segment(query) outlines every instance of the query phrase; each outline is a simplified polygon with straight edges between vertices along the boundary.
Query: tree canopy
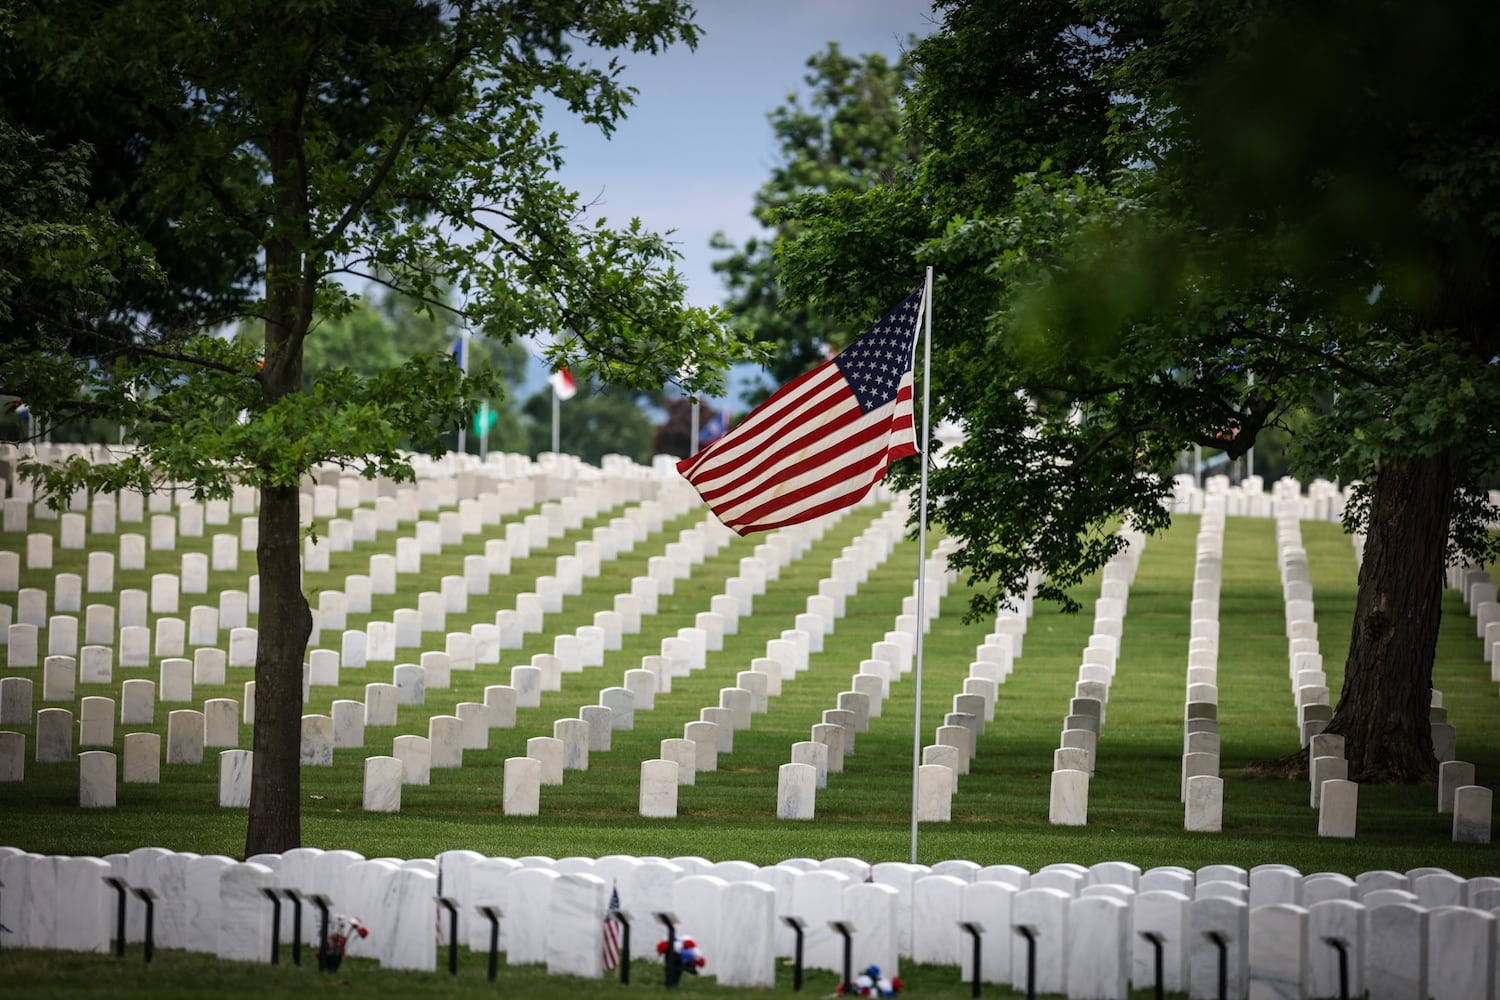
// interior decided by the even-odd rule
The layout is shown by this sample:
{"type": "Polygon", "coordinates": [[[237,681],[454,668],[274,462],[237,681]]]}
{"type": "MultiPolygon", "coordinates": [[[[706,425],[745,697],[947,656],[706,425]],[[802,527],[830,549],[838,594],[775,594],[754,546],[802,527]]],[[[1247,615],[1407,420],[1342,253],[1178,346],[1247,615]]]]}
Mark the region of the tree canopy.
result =
{"type": "Polygon", "coordinates": [[[864,192],[886,180],[897,165],[911,160],[917,152],[902,134],[900,100],[911,80],[911,69],[904,56],[893,61],[878,53],[851,58],[834,43],[807,59],[806,94],[793,93],[768,117],[779,146],[780,160],[756,194],[752,215],[771,232],[736,247],[721,233],[714,236],[713,247],[730,252],[713,263],[729,291],[725,304],[736,327],[772,349],[767,373],[773,384],[758,388],[761,396],[825,359],[828,348],[842,349],[850,331],[818,309],[784,299],[778,281],[780,267],[772,253],[777,242],[793,238],[799,230],[795,216],[783,210],[806,193],[864,192]]]}
{"type": "Polygon", "coordinates": [[[54,423],[100,413],[130,427],[136,448],[112,463],[37,470],[54,499],[80,488],[107,490],[175,482],[211,498],[242,482],[259,487],[260,637],[255,671],[257,707],[247,853],[286,850],[300,843],[298,755],[301,668],[312,619],[300,580],[299,488],[310,471],[327,465],[410,479],[407,446],[437,450],[497,385],[488,370],[464,380],[445,354],[419,354],[373,373],[333,367],[304,384],[309,343],[356,306],[348,282],[376,281],[429,310],[454,312],[477,334],[506,342],[524,333],[552,333],[548,359],[609,382],[651,388],[682,380],[690,391],[715,391],[729,365],[752,355],[714,312],[685,307],[672,245],[634,220],[612,226],[554,178],[565,152],[542,122],[548,100],[608,133],[633,102],[622,61],[697,40],[685,0],[275,2],[202,0],[181,4],[77,2],[49,5],[7,3],[0,7],[0,117],[33,164],[60,166],[0,178],[19,191],[2,237],[23,262],[57,277],[34,293],[0,345],[0,393],[22,397],[54,423]],[[218,334],[241,320],[263,325],[260,344],[218,334]],[[90,242],[119,254],[78,252],[90,242]]]}
{"type": "Polygon", "coordinates": [[[921,264],[935,266],[933,416],[962,422],[968,436],[932,474],[933,518],[967,543],[954,561],[977,579],[973,613],[986,614],[1039,568],[1047,574],[1041,596],[1072,604],[1068,590],[1117,551],[1116,518],[1148,531],[1165,524],[1172,463],[1193,443],[1242,454],[1268,426],[1295,431],[1294,470],[1361,481],[1347,524],[1367,535],[1344,691],[1329,729],[1347,736],[1352,778],[1426,781],[1435,776],[1426,706],[1445,558],[1494,556],[1493,511],[1479,487],[1493,471],[1498,372],[1495,193],[1500,97],[1478,54],[1498,15],[1462,4],[1304,5],[1097,2],[983,3],[948,0],[942,28],[913,51],[916,79],[904,125],[921,158],[869,192],[808,195],[785,210],[799,232],[777,255],[789,296],[837,315],[867,314],[908,286],[921,264]]]}

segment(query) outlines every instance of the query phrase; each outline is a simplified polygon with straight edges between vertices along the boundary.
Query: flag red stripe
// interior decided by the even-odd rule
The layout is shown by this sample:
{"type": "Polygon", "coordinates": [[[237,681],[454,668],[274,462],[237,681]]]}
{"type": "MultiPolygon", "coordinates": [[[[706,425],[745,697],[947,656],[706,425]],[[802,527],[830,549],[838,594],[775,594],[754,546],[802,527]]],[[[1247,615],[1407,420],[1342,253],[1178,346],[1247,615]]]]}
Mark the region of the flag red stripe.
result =
{"type": "Polygon", "coordinates": [[[845,470],[843,475],[824,477],[778,498],[774,501],[746,511],[733,513],[726,511],[725,523],[737,530],[765,530],[773,525],[772,517],[793,518],[789,523],[812,518],[833,509],[854,504],[867,494],[871,487],[883,479],[891,461],[904,455],[888,451],[874,453],[856,468],[845,470]]]}
{"type": "Polygon", "coordinates": [[[885,476],[891,461],[919,453],[912,410],[912,353],[924,308],[915,292],[838,357],[828,361],[782,387],[735,428],[677,467],[723,523],[741,534],[802,522],[855,504],[885,476]]]}
{"type": "MultiPolygon", "coordinates": [[[[734,504],[734,498],[762,486],[765,479],[772,475],[781,480],[790,480],[818,467],[825,467],[826,477],[837,475],[841,466],[856,463],[860,459],[855,450],[889,436],[898,445],[903,437],[915,447],[911,435],[912,420],[909,412],[910,386],[903,387],[885,420],[880,410],[868,415],[860,415],[852,397],[848,398],[848,406],[837,421],[814,428],[794,441],[788,442],[776,453],[759,453],[746,457],[741,467],[755,460],[754,465],[733,480],[714,486],[696,476],[692,480],[706,501],[717,510],[734,504]]],[[[726,470],[725,475],[738,469],[726,470]]]]}
{"type": "MultiPolygon", "coordinates": [[[[779,389],[728,435],[678,466],[680,472],[695,483],[718,474],[716,470],[721,464],[737,462],[736,455],[742,453],[753,455],[767,444],[786,423],[806,416],[802,408],[805,403],[843,383],[842,375],[832,362],[827,362],[779,389]]],[[[827,407],[828,401],[814,404],[814,416],[827,407]]]]}
{"type": "Polygon", "coordinates": [[[889,424],[856,425],[839,437],[819,440],[820,448],[795,461],[770,470],[778,481],[768,495],[759,479],[746,483],[731,496],[705,499],[736,522],[744,517],[736,513],[736,508],[746,503],[761,501],[755,511],[763,511],[769,507],[790,505],[841,480],[862,476],[876,463],[888,462],[889,424]]]}
{"type": "Polygon", "coordinates": [[[836,402],[843,404],[838,410],[830,410],[825,420],[800,423],[792,432],[795,436],[779,442],[777,450],[762,450],[746,454],[736,461],[710,471],[694,480],[706,502],[714,503],[717,498],[757,487],[770,477],[787,474],[811,461],[822,461],[827,452],[836,452],[841,442],[872,430],[878,436],[883,429],[878,425],[863,426],[857,403],[845,385],[838,389],[843,397],[836,402]]]}

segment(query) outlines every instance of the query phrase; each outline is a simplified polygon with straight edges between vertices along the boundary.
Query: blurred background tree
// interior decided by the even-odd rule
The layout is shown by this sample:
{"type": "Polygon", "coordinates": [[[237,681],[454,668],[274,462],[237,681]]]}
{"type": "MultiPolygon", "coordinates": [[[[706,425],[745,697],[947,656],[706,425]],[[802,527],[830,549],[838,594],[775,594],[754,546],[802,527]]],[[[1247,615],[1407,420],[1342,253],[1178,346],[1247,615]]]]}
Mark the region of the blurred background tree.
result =
{"type": "MultiPolygon", "coordinates": [[[[913,73],[905,56],[893,62],[880,53],[851,58],[835,43],[807,59],[806,94],[793,93],[768,115],[781,157],[756,195],[752,215],[771,232],[737,246],[721,233],[712,240],[713,249],[730,251],[712,264],[728,289],[724,304],[733,324],[773,350],[765,376],[745,398],[753,406],[780,386],[846,346],[851,331],[813,301],[786,301],[779,283],[780,266],[772,253],[777,242],[796,236],[798,220],[782,211],[803,194],[865,191],[890,178],[894,166],[914,160],[919,148],[901,132],[901,103],[913,73]]],[[[878,254],[878,245],[866,249],[878,254]]]]}

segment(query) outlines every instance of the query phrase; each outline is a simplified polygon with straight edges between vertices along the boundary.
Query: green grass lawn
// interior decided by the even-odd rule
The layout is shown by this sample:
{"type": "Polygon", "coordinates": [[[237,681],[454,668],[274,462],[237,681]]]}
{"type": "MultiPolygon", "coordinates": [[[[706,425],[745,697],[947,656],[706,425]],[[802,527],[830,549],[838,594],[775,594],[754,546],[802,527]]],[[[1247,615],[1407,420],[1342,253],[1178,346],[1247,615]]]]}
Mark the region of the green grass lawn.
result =
{"type": "MultiPolygon", "coordinates": [[[[395,735],[427,733],[427,720],[508,680],[510,667],[552,649],[553,637],[586,624],[703,514],[696,508],[603,567],[521,650],[503,650],[501,662],[454,673],[451,690],[429,690],[423,706],[401,706],[397,726],[367,728],[365,748],[336,750],[332,767],[302,769],[302,837],[306,846],[353,849],[367,856],[422,857],[458,847],[501,856],[689,855],[767,864],[793,857],[855,856],[871,862],[909,859],[915,675],[901,678],[844,766],[817,795],[815,821],[775,820],[776,773],[894,623],[916,580],[917,543],[906,539],[852,598],[824,648],[708,773],[680,790],[676,820],[644,819],[637,810],[640,764],[691,721],[792,623],[831,565],[884,508],[863,506],[842,517],[774,581],[704,669],[680,678],[583,770],[542,791],[539,817],[506,817],[501,810],[502,762],[588,703],[703,610],[763,538],[737,539],[695,568],[602,666],[563,676],[563,689],[518,712],[516,728],[492,731],[489,749],[466,751],[462,769],[433,770],[430,786],[404,786],[400,814],[366,814],[361,808],[364,757],[388,753],[395,735]]],[[[1320,839],[1305,782],[1249,777],[1244,766],[1297,749],[1273,521],[1230,517],[1224,534],[1219,673],[1224,819],[1221,834],[1185,834],[1178,793],[1193,564],[1199,517],[1179,515],[1172,529],[1144,545],[1132,590],[1084,827],[1053,827],[1047,821],[1051,760],[1091,628],[1099,580],[1079,586],[1080,615],[1038,606],[1019,658],[952,806],[952,822],[921,824],[916,857],[925,864],[952,858],[1036,868],[1055,862],[1131,861],[1139,866],[1286,863],[1309,873],[1440,866],[1465,876],[1500,873],[1494,848],[1451,844],[1449,817],[1437,813],[1435,788],[1362,788],[1357,839],[1320,839]]],[[[119,784],[115,810],[79,809],[76,766],[32,760],[34,727],[27,725],[26,779],[0,786],[0,842],[43,853],[101,855],[145,845],[242,857],[245,812],[217,807],[217,757],[210,749],[201,765],[163,765],[160,785],[119,784]]],[[[199,995],[214,992],[465,993],[488,989],[480,956],[467,956],[460,977],[384,973],[357,961],[334,977],[283,967],[249,969],[184,953],[160,952],[152,968],[100,957],[11,953],[0,954],[0,973],[22,990],[199,995]]],[[[1448,593],[1434,677],[1458,733],[1459,757],[1473,762],[1481,785],[1500,770],[1500,739],[1492,725],[1496,693],[1463,602],[1448,593]]],[[[1331,690],[1339,690],[1355,594],[1355,551],[1337,524],[1303,522],[1323,656],[1331,690]]],[[[963,621],[968,591],[954,585],[924,642],[920,744],[929,744],[991,623],[963,621]]],[[[619,512],[617,507],[512,564],[512,572],[447,620],[449,632],[490,620],[619,512]]],[[[504,531],[504,522],[422,561],[422,573],[399,577],[400,594],[376,598],[371,615],[350,616],[350,629],[409,606],[504,531]]],[[[410,524],[331,557],[329,573],[307,574],[308,597],[367,570],[371,554],[394,551],[396,534],[413,534],[410,524]]],[[[25,537],[0,533],[0,548],[22,553],[21,586],[51,590],[58,572],[86,573],[86,551],[55,548],[52,570],[25,569],[25,537]]],[[[365,683],[391,680],[390,663],[342,671],[338,687],[314,687],[306,712],[327,714],[334,699],[363,699],[365,683]]],[[[115,573],[115,589],[148,588],[153,573],[177,572],[183,551],[209,551],[206,536],[180,539],[175,553],[149,551],[146,570],[115,573]]],[[[226,686],[195,687],[192,704],[158,704],[154,726],[115,726],[116,751],[127,731],[166,731],[167,712],[215,697],[241,698],[250,668],[230,668],[226,686]]],[[[507,988],[543,998],[607,988],[520,969],[504,973],[507,988]]],[[[211,574],[211,594],[182,596],[179,613],[246,585],[254,554],[242,553],[239,572],[211,574]]],[[[906,977],[925,996],[959,996],[952,969],[910,968],[906,977]]],[[[117,695],[122,679],[157,676],[153,668],[115,669],[112,685],[79,685],[76,695],[117,695]]],[[[653,993],[658,969],[644,965],[632,989],[653,993]]],[[[34,709],[43,707],[40,668],[6,668],[35,680],[34,709]]],[[[830,993],[834,978],[810,973],[808,990],[830,993]]],[[[682,992],[718,992],[711,980],[686,982],[682,992]]],[[[58,521],[33,517],[28,529],[57,533],[58,521]]],[[[89,537],[91,547],[118,552],[117,539],[89,537]]],[[[326,632],[316,645],[338,649],[338,635],[326,632]]],[[[442,634],[426,634],[427,648],[442,648],[442,634]]],[[[790,990],[790,970],[783,969],[777,993],[790,990]]],[[[116,597],[85,593],[84,605],[116,597]]]]}
{"type": "MultiPolygon", "coordinates": [[[[303,769],[304,844],[407,857],[466,847],[491,855],[690,855],[768,863],[794,856],[905,860],[909,855],[915,677],[901,679],[845,767],[820,791],[812,822],[779,822],[774,819],[776,773],[889,629],[914,585],[918,546],[905,540],[853,598],[822,653],[735,740],[734,752],[680,793],[676,820],[642,819],[636,810],[640,761],[657,756],[660,739],[677,736],[800,613],[835,559],[880,511],[861,507],[845,516],[776,579],[705,669],[681,678],[584,770],[543,791],[539,817],[505,817],[500,806],[502,762],[579,710],[704,609],[761,538],[736,539],[695,569],[603,666],[564,676],[563,690],[544,694],[541,708],[520,709],[515,729],[493,730],[488,750],[466,752],[462,769],[434,771],[429,786],[405,786],[400,814],[365,814],[360,807],[364,760],[402,733],[426,734],[426,720],[509,680],[509,667],[551,648],[553,636],[590,623],[669,542],[702,519],[696,510],[603,567],[521,650],[505,650],[501,664],[454,672],[452,689],[428,691],[425,705],[401,707],[397,726],[368,728],[364,750],[339,749],[333,767],[303,769]]],[[[1463,875],[1495,872],[1490,849],[1453,845],[1433,788],[1364,788],[1355,841],[1320,840],[1304,783],[1246,777],[1244,765],[1297,747],[1272,520],[1230,517],[1225,531],[1219,670],[1225,829],[1220,834],[1186,834],[1178,798],[1182,707],[1197,517],[1183,515],[1169,532],[1148,541],[1140,556],[1091,790],[1087,827],[1055,828],[1047,822],[1050,762],[1092,622],[1097,580],[1077,589],[1085,610],[1073,616],[1038,606],[1019,658],[945,824],[922,824],[917,855],[924,864],[951,857],[1036,867],[1055,861],[1127,860],[1140,865],[1284,862],[1309,870],[1357,871],[1437,863],[1463,875]]],[[[217,807],[217,759],[211,749],[201,765],[164,765],[161,785],[120,785],[118,809],[81,811],[76,805],[76,767],[27,763],[24,783],[0,785],[0,841],[43,853],[102,854],[148,844],[240,856],[245,813],[217,807]]],[[[1500,766],[1500,741],[1488,725],[1496,693],[1461,601],[1449,593],[1436,671],[1463,758],[1474,762],[1481,784],[1500,766]]],[[[1336,524],[1304,522],[1323,652],[1332,690],[1338,690],[1356,584],[1353,548],[1336,524]]],[[[922,743],[930,743],[990,623],[963,623],[968,590],[954,586],[923,645],[922,743]]],[[[618,508],[528,555],[446,624],[450,631],[491,620],[618,508]]],[[[400,577],[401,593],[375,599],[374,617],[408,606],[504,529],[503,523],[423,561],[421,574],[400,577]]],[[[329,573],[307,575],[309,596],[367,568],[370,555],[395,550],[392,532],[332,557],[329,573]]],[[[365,683],[391,679],[387,664],[343,670],[339,687],[313,687],[307,712],[327,713],[336,698],[362,699],[365,683]]],[[[150,552],[146,570],[116,573],[116,587],[149,587],[150,574],[177,570],[183,550],[208,550],[206,538],[181,539],[176,553],[150,552]]],[[[85,572],[86,552],[56,548],[51,572],[22,569],[21,585],[50,588],[56,572],[85,572]]],[[[209,595],[182,595],[179,617],[195,602],[216,603],[218,589],[246,587],[247,553],[237,574],[213,573],[209,595]]],[[[250,668],[232,668],[225,687],[196,687],[193,701],[240,696],[250,668]]],[[[80,684],[77,695],[114,694],[127,676],[156,677],[154,669],[116,669],[111,691],[80,684]]],[[[158,703],[154,727],[116,726],[117,746],[127,729],[164,729],[170,705],[158,703]]],[[[23,536],[0,536],[0,547],[25,552],[23,536]]],[[[32,517],[31,530],[56,531],[58,521],[32,517]]],[[[337,635],[325,632],[320,644],[337,649],[337,635]]],[[[114,538],[89,541],[113,552],[114,538]]],[[[350,616],[350,628],[372,616],[350,616]]]]}

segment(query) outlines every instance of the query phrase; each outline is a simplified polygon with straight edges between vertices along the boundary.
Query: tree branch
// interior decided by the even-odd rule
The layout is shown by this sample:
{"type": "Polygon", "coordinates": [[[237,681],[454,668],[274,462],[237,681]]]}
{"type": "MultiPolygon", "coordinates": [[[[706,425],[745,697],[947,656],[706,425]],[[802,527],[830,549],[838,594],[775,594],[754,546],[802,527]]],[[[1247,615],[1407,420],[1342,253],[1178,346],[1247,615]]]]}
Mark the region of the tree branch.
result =
{"type": "Polygon", "coordinates": [[[1271,344],[1305,355],[1315,357],[1327,365],[1363,381],[1372,386],[1388,386],[1388,380],[1355,365],[1336,355],[1296,340],[1259,330],[1253,330],[1242,326],[1237,328],[1241,337],[1271,344]]]}
{"type": "Polygon", "coordinates": [[[438,85],[447,80],[466,63],[472,51],[462,42],[463,32],[462,24],[467,14],[466,10],[459,14],[459,23],[455,30],[455,44],[449,59],[428,82],[428,86],[414,99],[382,159],[361,189],[350,201],[343,213],[319,242],[325,247],[337,241],[361,214],[381,188],[392,171],[438,85]]]}
{"type": "MultiPolygon", "coordinates": [[[[264,224],[257,221],[251,213],[230,194],[213,171],[201,171],[194,175],[195,179],[203,184],[226,215],[245,232],[262,243],[267,231],[264,224]]],[[[129,99],[141,106],[146,113],[162,127],[171,139],[181,138],[182,129],[169,109],[143,99],[127,88],[121,88],[121,92],[129,99]]]]}
{"type": "Polygon", "coordinates": [[[421,295],[390,279],[381,277],[377,274],[359,270],[349,266],[329,270],[328,274],[345,274],[363,279],[390,289],[431,307],[444,310],[458,317],[468,318],[467,310],[454,306],[447,302],[421,295]]]}
{"type": "Polygon", "coordinates": [[[1109,429],[1068,463],[1068,471],[1075,477],[1082,474],[1086,465],[1111,443],[1121,437],[1151,431],[1171,432],[1172,428],[1159,422],[1151,422],[1142,424],[1120,425],[1109,429]]]}

